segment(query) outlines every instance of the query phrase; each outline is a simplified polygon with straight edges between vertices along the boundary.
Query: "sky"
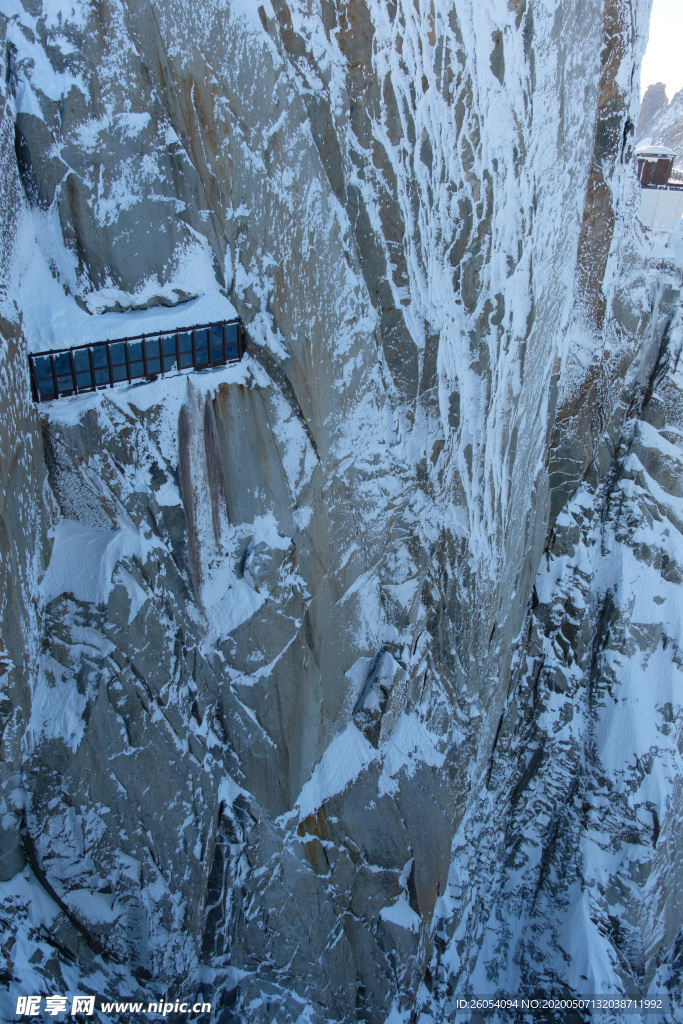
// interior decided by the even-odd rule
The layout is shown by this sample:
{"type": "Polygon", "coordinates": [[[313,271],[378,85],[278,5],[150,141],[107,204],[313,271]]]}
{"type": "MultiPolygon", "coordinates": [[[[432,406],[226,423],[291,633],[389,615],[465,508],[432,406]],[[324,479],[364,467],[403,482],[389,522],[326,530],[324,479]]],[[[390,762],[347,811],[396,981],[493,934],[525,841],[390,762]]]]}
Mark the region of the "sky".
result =
{"type": "Polygon", "coordinates": [[[643,61],[641,76],[641,96],[648,86],[657,82],[664,82],[667,87],[667,96],[670,101],[672,96],[683,87],[683,0],[653,0],[648,46],[643,61]]]}

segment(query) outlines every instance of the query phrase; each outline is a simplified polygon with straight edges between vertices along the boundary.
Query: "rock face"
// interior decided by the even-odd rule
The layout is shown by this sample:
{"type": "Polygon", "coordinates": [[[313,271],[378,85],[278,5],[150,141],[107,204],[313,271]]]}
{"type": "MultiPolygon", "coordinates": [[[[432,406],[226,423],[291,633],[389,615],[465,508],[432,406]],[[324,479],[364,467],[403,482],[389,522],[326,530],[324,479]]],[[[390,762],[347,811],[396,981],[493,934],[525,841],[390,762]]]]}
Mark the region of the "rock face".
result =
{"type": "Polygon", "coordinates": [[[7,414],[1,427],[3,700],[2,935],[9,1019],[17,993],[91,990],[104,998],[211,1000],[215,1022],[440,1020],[464,991],[534,994],[681,992],[681,875],[676,839],[681,817],[680,534],[683,526],[680,259],[652,271],[635,220],[637,190],[632,162],[636,67],[642,53],[647,5],[616,0],[476,2],[376,0],[86,2],[27,4],[6,20],[2,137],[2,365],[7,414]],[[30,401],[25,358],[42,323],[67,325],[69,315],[173,305],[220,286],[246,322],[248,356],[239,366],[76,398],[36,410],[30,401]]]}
{"type": "Polygon", "coordinates": [[[647,136],[651,126],[668,107],[669,103],[665,84],[660,82],[648,87],[643,95],[637,126],[637,136],[638,140],[647,136]]]}
{"type": "Polygon", "coordinates": [[[666,93],[665,87],[660,83],[648,88],[643,96],[637,129],[637,138],[639,143],[667,146],[676,153],[675,167],[683,167],[683,89],[675,94],[669,104],[666,93]]]}

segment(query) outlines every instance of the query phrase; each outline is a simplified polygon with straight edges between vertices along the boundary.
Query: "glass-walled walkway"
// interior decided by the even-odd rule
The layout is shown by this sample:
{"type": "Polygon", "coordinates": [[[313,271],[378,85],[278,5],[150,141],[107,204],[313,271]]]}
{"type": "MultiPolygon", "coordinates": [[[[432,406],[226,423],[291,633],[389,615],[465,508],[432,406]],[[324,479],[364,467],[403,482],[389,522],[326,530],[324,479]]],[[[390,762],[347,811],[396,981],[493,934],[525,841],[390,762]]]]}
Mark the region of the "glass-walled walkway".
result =
{"type": "Polygon", "coordinates": [[[29,355],[34,400],[42,402],[141,379],[153,380],[160,374],[189,370],[198,370],[240,361],[244,350],[242,323],[238,319],[200,326],[169,334],[133,337],[29,355]]]}

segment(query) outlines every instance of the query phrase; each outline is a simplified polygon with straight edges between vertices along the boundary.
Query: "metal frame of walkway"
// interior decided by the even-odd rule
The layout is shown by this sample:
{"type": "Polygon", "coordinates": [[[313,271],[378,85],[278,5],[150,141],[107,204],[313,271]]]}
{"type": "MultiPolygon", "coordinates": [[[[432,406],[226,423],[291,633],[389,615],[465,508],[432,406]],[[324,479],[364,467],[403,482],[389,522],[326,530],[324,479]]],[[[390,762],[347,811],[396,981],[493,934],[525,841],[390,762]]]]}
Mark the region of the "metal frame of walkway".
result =
{"type": "Polygon", "coordinates": [[[238,319],[201,325],[179,331],[153,333],[59,349],[29,355],[31,381],[34,400],[38,403],[141,380],[152,381],[165,373],[204,369],[239,362],[244,354],[243,323],[238,319]]]}

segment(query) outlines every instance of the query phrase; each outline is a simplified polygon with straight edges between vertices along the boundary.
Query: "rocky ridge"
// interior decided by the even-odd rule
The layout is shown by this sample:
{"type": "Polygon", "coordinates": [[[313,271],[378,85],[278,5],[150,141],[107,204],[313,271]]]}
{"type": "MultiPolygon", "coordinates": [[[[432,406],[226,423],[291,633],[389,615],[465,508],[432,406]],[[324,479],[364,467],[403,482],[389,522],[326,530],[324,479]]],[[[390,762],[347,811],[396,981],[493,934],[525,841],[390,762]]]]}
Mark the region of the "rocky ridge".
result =
{"type": "Polygon", "coordinates": [[[637,140],[639,144],[663,145],[673,150],[676,155],[675,167],[679,168],[683,167],[683,89],[675,94],[669,103],[665,87],[662,83],[648,87],[643,97],[637,129],[637,140]]]}

